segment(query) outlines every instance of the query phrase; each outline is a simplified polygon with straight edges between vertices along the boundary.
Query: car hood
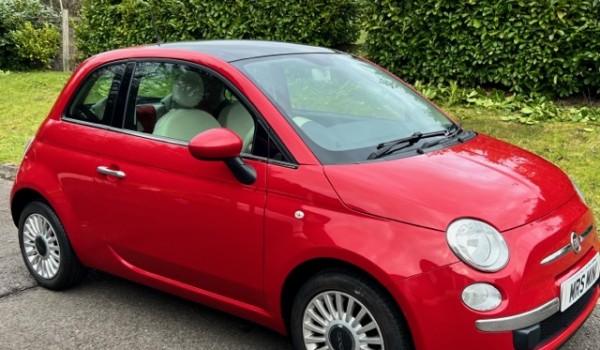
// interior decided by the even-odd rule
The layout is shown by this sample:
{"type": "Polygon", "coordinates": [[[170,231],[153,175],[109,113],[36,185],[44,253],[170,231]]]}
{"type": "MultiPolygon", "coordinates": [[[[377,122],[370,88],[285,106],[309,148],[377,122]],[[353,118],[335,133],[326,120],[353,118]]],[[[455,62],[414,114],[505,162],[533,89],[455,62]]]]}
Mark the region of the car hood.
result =
{"type": "Polygon", "coordinates": [[[529,223],[560,207],[575,193],[569,178],[557,167],[536,155],[501,141],[480,134],[469,141],[444,149],[422,155],[397,159],[390,159],[358,164],[325,166],[324,171],[342,201],[353,210],[438,230],[445,230],[450,223],[458,218],[468,217],[481,219],[503,231],[529,223]]]}

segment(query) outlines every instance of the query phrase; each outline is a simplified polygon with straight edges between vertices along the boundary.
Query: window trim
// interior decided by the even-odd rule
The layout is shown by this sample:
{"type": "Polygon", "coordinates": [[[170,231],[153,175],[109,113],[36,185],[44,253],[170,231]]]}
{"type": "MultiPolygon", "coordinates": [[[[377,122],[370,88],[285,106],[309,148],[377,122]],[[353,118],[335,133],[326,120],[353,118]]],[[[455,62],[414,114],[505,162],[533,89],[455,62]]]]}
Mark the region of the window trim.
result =
{"type": "MultiPolygon", "coordinates": [[[[111,131],[116,133],[129,135],[134,137],[138,137],[154,141],[171,144],[188,148],[189,143],[184,141],[176,140],[137,131],[99,124],[92,123],[80,120],[70,118],[66,121],[76,124],[93,127],[107,131],[111,131]]],[[[244,159],[247,159],[280,166],[293,169],[298,169],[299,164],[290,162],[272,159],[247,153],[243,153],[239,155],[244,159]]]]}
{"type": "Polygon", "coordinates": [[[113,115],[110,126],[117,128],[119,127],[124,128],[125,118],[126,114],[126,110],[129,98],[129,90],[133,80],[133,75],[135,68],[135,63],[129,60],[126,64],[126,68],[121,83],[122,88],[119,92],[117,99],[115,101],[115,111],[113,111],[113,115]],[[119,110],[123,112],[115,113],[119,110]]]}

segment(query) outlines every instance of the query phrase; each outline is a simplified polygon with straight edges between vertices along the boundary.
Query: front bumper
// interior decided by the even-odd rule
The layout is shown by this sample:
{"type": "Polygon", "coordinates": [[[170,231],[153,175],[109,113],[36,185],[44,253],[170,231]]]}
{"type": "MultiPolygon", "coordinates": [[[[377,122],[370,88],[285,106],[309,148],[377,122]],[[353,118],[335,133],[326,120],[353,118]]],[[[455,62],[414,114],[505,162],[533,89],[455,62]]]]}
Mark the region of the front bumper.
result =
{"type": "Polygon", "coordinates": [[[555,298],[540,306],[534,306],[520,313],[507,313],[504,304],[494,313],[482,313],[469,310],[460,300],[460,285],[470,285],[468,280],[461,281],[456,275],[458,263],[447,268],[443,268],[399,284],[400,288],[420,292],[411,294],[408,302],[413,304],[411,308],[403,308],[410,325],[416,348],[422,350],[448,349],[475,350],[484,348],[488,350],[505,350],[509,349],[524,350],[545,350],[554,349],[567,340],[585,321],[592,313],[600,296],[600,287],[598,283],[576,302],[563,312],[559,311],[559,299],[555,298]],[[423,289],[423,283],[431,283],[431,288],[423,289]]]}
{"type": "Polygon", "coordinates": [[[560,285],[582,269],[600,250],[596,225],[587,240],[582,241],[582,250],[577,254],[572,252],[548,264],[542,264],[543,259],[561,248],[571,232],[584,232],[594,221],[588,208],[582,209],[580,203],[576,201],[559,209],[547,217],[504,234],[511,249],[511,260],[504,270],[491,274],[478,272],[459,262],[419,275],[396,281],[393,293],[405,314],[412,332],[416,348],[420,350],[439,349],[483,349],[489,350],[524,349],[548,350],[554,349],[567,340],[585,321],[592,312],[600,295],[598,283],[566,310],[560,311],[560,285]],[[461,294],[464,287],[477,282],[485,282],[497,286],[504,299],[497,309],[486,312],[478,312],[470,309],[462,303],[461,294]]]}
{"type": "Polygon", "coordinates": [[[560,299],[556,298],[545,304],[532,310],[516,315],[495,319],[477,320],[476,325],[477,329],[486,332],[494,332],[513,331],[513,345],[516,350],[529,350],[534,349],[538,346],[545,343],[566,330],[572,324],[577,324],[577,319],[581,317],[585,320],[590,312],[589,307],[593,311],[594,301],[598,299],[598,288],[600,285],[600,278],[596,283],[596,287],[589,290],[574,304],[563,312],[560,312],[560,299]]]}
{"type": "Polygon", "coordinates": [[[563,312],[557,311],[549,317],[528,326],[513,331],[513,345],[516,350],[532,350],[543,344],[545,348],[553,348],[554,344],[548,344],[549,342],[559,344],[566,340],[566,336],[561,337],[561,334],[570,335],[575,331],[568,332],[567,329],[572,325],[573,329],[577,329],[587,318],[593,310],[595,302],[598,298],[600,282],[600,279],[596,287],[589,290],[583,297],[570,307],[563,312]]]}

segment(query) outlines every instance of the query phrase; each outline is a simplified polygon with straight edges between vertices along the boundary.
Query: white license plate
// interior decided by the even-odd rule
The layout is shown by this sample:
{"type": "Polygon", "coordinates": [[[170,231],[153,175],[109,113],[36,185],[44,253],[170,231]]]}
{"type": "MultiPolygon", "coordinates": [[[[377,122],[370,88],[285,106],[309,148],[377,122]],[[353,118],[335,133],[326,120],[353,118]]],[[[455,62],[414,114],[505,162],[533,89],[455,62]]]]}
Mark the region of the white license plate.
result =
{"type": "Polygon", "coordinates": [[[594,258],[579,271],[577,273],[561,284],[561,306],[560,310],[561,312],[565,310],[573,304],[585,294],[588,290],[594,286],[600,274],[600,255],[596,254],[594,258]]]}

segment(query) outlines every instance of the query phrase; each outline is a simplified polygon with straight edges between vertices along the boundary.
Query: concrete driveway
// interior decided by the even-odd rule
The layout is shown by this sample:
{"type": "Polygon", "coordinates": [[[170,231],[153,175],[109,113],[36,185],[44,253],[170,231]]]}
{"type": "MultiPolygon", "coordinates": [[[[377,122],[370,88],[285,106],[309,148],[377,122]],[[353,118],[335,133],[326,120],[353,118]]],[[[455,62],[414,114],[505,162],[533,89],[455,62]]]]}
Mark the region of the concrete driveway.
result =
{"type": "MultiPolygon", "coordinates": [[[[12,223],[7,201],[11,185],[10,181],[0,180],[0,349],[221,349],[292,350],[288,339],[262,327],[194,303],[102,273],[94,272],[78,287],[64,292],[52,292],[37,286],[26,270],[19,253],[16,230],[12,223]]],[[[600,305],[588,320],[561,350],[598,350],[600,342],[600,305]]]]}

